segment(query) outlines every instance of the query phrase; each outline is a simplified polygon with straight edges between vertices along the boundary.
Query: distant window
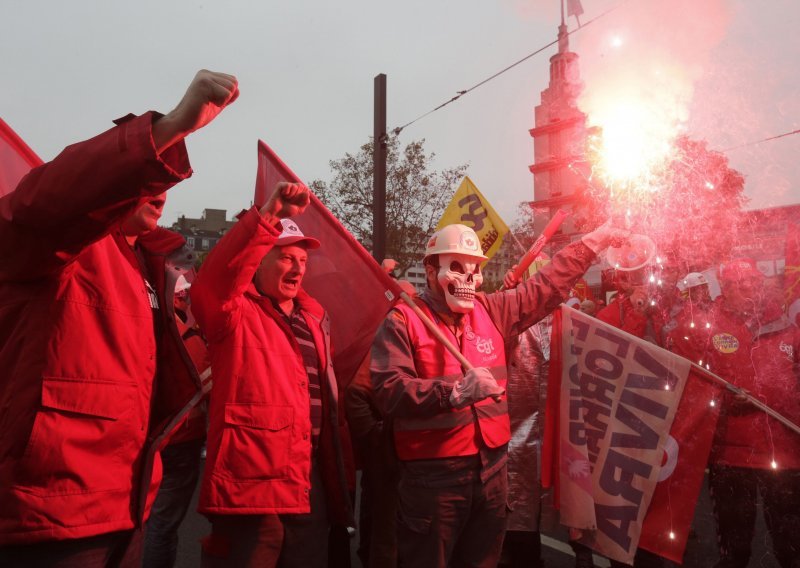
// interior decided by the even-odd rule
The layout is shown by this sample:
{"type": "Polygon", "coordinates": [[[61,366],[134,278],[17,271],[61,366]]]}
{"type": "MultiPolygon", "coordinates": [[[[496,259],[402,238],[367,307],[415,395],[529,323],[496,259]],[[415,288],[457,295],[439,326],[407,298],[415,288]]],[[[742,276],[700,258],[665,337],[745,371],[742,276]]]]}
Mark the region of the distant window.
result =
{"type": "Polygon", "coordinates": [[[204,250],[208,250],[209,248],[209,239],[205,238],[203,238],[202,241],[202,249],[204,250]]]}
{"type": "Polygon", "coordinates": [[[187,240],[187,245],[190,247],[194,248],[195,246],[195,241],[194,237],[188,237],[187,240]]]}

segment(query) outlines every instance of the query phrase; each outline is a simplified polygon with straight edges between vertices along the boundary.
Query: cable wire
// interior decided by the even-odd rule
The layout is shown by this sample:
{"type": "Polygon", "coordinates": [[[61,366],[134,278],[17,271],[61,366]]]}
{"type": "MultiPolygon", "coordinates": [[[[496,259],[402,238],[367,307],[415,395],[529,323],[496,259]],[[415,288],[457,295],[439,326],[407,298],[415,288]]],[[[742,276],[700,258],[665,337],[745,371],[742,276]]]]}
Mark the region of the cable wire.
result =
{"type": "MultiPolygon", "coordinates": [[[[478,88],[547,49],[557,44],[558,38],[538,49],[485,79],[465,90],[458,91],[455,96],[434,108],[403,125],[392,129],[391,131],[396,137],[407,127],[450,104],[461,98],[463,96],[478,88]]],[[[589,20],[577,28],[567,32],[566,36],[569,37],[574,33],[592,24],[602,18],[615,11],[625,4],[629,0],[623,0],[622,2],[589,20]]]]}
{"type": "Polygon", "coordinates": [[[726,153],[730,151],[735,150],[746,147],[753,146],[765,142],[774,140],[793,135],[800,134],[800,128],[792,131],[787,132],[777,135],[754,141],[749,142],[734,146],[721,150],[721,152],[726,153]]]}

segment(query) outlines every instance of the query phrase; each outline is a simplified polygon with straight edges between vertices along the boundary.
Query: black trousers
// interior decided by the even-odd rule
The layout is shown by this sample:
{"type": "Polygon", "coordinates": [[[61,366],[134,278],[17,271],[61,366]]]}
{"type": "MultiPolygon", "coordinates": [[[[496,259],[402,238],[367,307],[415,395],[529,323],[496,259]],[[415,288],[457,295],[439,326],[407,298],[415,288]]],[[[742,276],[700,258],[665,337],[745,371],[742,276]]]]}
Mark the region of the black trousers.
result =
{"type": "Polygon", "coordinates": [[[772,540],[774,553],[781,568],[800,568],[800,470],[765,470],[712,465],[710,469],[709,482],[717,529],[720,558],[716,566],[720,568],[745,568],[750,558],[757,510],[757,498],[761,495],[766,524],[772,540]]]}

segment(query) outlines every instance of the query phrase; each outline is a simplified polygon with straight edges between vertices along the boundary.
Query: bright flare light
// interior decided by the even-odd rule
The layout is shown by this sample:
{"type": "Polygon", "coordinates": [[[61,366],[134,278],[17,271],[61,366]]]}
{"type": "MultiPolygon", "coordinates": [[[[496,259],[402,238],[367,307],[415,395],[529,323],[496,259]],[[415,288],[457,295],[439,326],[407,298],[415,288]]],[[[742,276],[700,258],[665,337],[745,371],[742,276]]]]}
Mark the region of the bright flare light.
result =
{"type": "Polygon", "coordinates": [[[613,36],[611,40],[611,44],[613,47],[618,48],[622,46],[624,42],[621,36],[616,35],[614,36],[613,36]]]}
{"type": "Polygon", "coordinates": [[[612,181],[631,182],[645,175],[656,166],[663,164],[671,149],[667,142],[673,135],[666,136],[661,127],[653,118],[646,105],[634,100],[620,100],[606,109],[603,117],[593,117],[602,126],[602,146],[600,150],[600,167],[612,181]]]}

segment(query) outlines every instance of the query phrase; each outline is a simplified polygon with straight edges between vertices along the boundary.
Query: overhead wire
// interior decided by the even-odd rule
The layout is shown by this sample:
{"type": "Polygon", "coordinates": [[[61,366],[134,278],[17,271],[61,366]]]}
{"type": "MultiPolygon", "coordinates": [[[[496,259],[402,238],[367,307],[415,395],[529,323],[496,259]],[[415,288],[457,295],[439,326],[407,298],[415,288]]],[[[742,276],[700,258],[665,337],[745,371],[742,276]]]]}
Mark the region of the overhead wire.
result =
{"type": "Polygon", "coordinates": [[[756,145],[765,142],[775,140],[793,135],[800,134],[800,128],[795,130],[791,131],[761,139],[726,148],[720,151],[723,153],[725,153],[742,148],[756,145]]]}
{"type": "MultiPolygon", "coordinates": [[[[558,38],[538,49],[465,90],[457,91],[457,94],[450,99],[410,121],[402,125],[391,130],[395,136],[399,135],[405,128],[456,101],[465,95],[482,86],[538,54],[557,44],[558,38]]],[[[615,11],[630,0],[624,0],[618,4],[587,21],[582,25],[577,28],[567,32],[566,36],[568,37],[580,30],[587,27],[597,21],[615,11]]]]}

